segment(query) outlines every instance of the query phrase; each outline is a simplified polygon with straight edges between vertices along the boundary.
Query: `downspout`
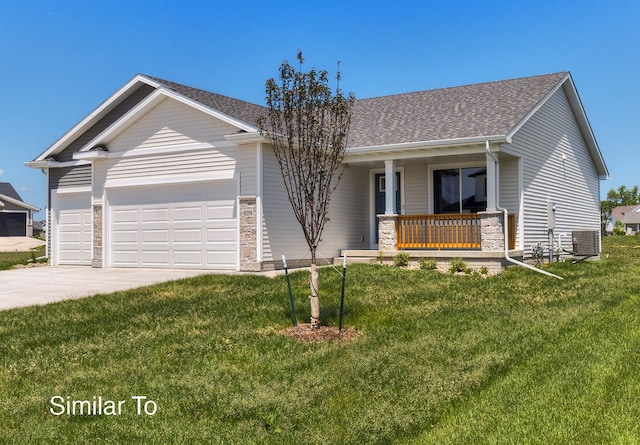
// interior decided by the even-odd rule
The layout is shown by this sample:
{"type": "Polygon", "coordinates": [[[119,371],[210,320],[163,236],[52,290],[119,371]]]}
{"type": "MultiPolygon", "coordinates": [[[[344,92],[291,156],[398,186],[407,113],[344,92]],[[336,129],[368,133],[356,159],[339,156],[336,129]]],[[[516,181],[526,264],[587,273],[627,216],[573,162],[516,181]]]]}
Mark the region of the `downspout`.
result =
{"type": "MultiPolygon", "coordinates": [[[[504,254],[507,261],[519,266],[521,266],[539,273],[562,280],[562,277],[540,269],[510,257],[509,255],[508,240],[508,213],[507,209],[500,206],[499,195],[499,186],[497,183],[495,188],[496,200],[496,209],[503,212],[504,217],[503,221],[504,235],[504,254]]],[[[496,177],[499,178],[499,159],[490,150],[490,144],[489,140],[486,140],[486,153],[492,158],[496,164],[496,177]]]]}

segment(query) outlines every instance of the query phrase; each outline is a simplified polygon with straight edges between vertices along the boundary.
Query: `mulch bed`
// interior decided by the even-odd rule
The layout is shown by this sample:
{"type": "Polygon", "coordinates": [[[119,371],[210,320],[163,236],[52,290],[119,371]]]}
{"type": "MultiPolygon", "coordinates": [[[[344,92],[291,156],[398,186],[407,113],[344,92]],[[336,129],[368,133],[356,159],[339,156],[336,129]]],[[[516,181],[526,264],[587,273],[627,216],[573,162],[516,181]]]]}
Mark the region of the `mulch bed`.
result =
{"type": "Polygon", "coordinates": [[[355,329],[347,327],[343,327],[342,332],[339,331],[338,327],[326,326],[321,326],[313,330],[308,322],[304,324],[299,324],[295,327],[291,327],[285,330],[284,334],[298,340],[307,342],[320,341],[338,341],[342,342],[347,341],[353,341],[359,336],[359,332],[355,329]]]}

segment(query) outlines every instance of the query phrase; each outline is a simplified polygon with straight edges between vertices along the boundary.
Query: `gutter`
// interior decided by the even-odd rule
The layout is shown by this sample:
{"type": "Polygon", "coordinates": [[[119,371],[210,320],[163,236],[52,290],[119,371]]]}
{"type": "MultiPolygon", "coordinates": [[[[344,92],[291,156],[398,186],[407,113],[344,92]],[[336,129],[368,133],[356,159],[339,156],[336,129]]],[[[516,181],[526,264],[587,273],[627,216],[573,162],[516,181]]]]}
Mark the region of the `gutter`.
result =
{"type": "MultiPolygon", "coordinates": [[[[504,233],[504,254],[506,260],[516,265],[521,266],[534,271],[538,273],[562,280],[562,277],[540,269],[510,257],[509,255],[508,240],[508,212],[506,208],[500,207],[499,202],[499,187],[496,185],[496,206],[497,210],[502,211],[504,215],[503,223],[504,233]]],[[[499,159],[490,150],[490,141],[486,139],[486,151],[496,163],[496,175],[499,175],[499,159]]]]}

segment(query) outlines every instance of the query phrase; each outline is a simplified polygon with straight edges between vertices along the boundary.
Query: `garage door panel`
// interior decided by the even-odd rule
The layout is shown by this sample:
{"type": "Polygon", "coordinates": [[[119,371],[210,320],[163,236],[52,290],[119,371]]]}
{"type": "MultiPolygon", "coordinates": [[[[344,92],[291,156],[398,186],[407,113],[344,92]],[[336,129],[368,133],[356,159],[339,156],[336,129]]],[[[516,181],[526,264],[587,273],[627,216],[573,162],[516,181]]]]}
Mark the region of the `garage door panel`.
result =
{"type": "Polygon", "coordinates": [[[142,208],[141,215],[141,222],[146,223],[162,223],[166,224],[169,220],[169,209],[165,208],[150,208],[148,209],[142,208]]]}
{"type": "Polygon", "coordinates": [[[125,223],[137,223],[137,217],[138,213],[137,209],[122,210],[120,209],[116,210],[114,209],[112,213],[112,224],[125,223]]]}
{"type": "Polygon", "coordinates": [[[173,218],[174,222],[195,222],[200,223],[204,219],[202,218],[203,214],[202,207],[182,207],[178,206],[173,209],[173,218]]]}
{"type": "Polygon", "coordinates": [[[169,229],[163,229],[161,230],[146,230],[141,232],[141,239],[143,244],[152,243],[163,243],[160,245],[166,246],[169,241],[169,229]]]}
{"type": "Polygon", "coordinates": [[[220,242],[226,242],[235,244],[236,240],[236,234],[235,229],[208,229],[207,232],[206,239],[207,243],[220,242]]]}
{"type": "Polygon", "coordinates": [[[110,191],[109,199],[113,223],[111,229],[111,262],[113,266],[123,265],[143,267],[235,268],[237,260],[236,186],[234,182],[161,187],[110,191]],[[137,256],[135,260],[131,257],[132,251],[124,250],[123,242],[134,244],[137,256]],[[119,255],[121,251],[128,252],[125,256],[119,255]]]}
{"type": "Polygon", "coordinates": [[[174,229],[173,233],[174,235],[174,243],[196,243],[201,246],[202,238],[202,228],[188,228],[186,229],[174,229]]]}
{"type": "Polygon", "coordinates": [[[92,215],[89,191],[79,193],[59,193],[55,195],[56,203],[55,226],[56,230],[54,235],[55,249],[55,264],[74,265],[90,265],[92,256],[92,215]]]}
{"type": "Polygon", "coordinates": [[[228,205],[222,204],[216,207],[212,206],[207,206],[207,221],[213,221],[222,219],[225,220],[231,220],[235,218],[235,205],[228,205]]]}

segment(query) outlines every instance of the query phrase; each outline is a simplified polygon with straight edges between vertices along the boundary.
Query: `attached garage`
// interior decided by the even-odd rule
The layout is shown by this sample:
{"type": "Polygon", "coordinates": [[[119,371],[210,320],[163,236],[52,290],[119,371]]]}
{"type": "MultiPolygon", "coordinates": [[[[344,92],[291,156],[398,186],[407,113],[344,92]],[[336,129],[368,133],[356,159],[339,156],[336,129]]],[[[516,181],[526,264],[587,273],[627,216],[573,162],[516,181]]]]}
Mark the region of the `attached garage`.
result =
{"type": "Polygon", "coordinates": [[[238,262],[237,184],[235,180],[202,183],[137,187],[112,188],[107,190],[108,206],[108,244],[106,261],[108,267],[196,268],[236,270],[238,262]]]}
{"type": "Polygon", "coordinates": [[[9,237],[23,237],[27,235],[26,231],[27,223],[27,213],[0,212],[0,236],[9,237]]]}
{"type": "Polygon", "coordinates": [[[90,191],[82,192],[53,193],[53,198],[56,202],[54,207],[56,211],[54,216],[55,232],[53,240],[55,244],[53,263],[59,265],[91,265],[92,253],[92,219],[90,191]]]}

